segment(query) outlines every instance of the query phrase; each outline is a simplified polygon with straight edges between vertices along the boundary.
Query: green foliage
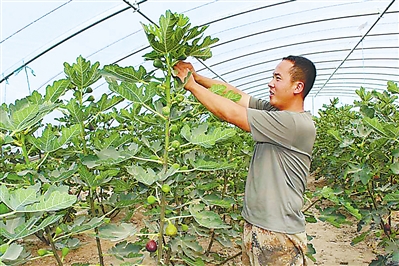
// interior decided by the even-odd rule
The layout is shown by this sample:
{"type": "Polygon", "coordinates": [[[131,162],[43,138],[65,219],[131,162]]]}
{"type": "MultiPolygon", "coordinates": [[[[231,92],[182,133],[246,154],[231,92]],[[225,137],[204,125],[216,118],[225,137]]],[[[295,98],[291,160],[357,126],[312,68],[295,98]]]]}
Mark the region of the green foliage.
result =
{"type": "MultiPolygon", "coordinates": [[[[226,259],[223,251],[214,254],[211,250],[215,242],[226,248],[239,247],[241,217],[240,212],[247,166],[251,155],[252,143],[250,136],[211,115],[193,96],[187,94],[180,81],[173,77],[173,64],[189,56],[204,60],[211,57],[210,47],[218,39],[203,35],[208,26],[192,27],[187,17],[167,11],[160,19],[160,26],[142,25],[153,51],[145,55],[146,60],[157,61],[153,70],[147,70],[142,66],[136,68],[111,65],[100,68],[100,62],[91,63],[80,55],[73,64],[64,63],[65,77],[48,86],[44,97],[37,92],[8,106],[4,104],[0,107],[0,181],[0,264],[21,264],[33,257],[19,240],[34,235],[50,246],[40,251],[41,256],[53,256],[58,265],[62,265],[65,257],[70,256],[70,250],[78,248],[81,244],[76,235],[91,231],[96,239],[99,264],[104,265],[102,239],[116,241],[115,246],[106,252],[128,263],[141,264],[147,240],[157,238],[158,250],[150,256],[157,256],[158,263],[186,263],[190,265],[199,265],[217,260],[222,261],[226,259]],[[92,88],[105,79],[112,94],[104,94],[97,100],[92,88]],[[137,214],[139,209],[145,216],[143,228],[137,228],[128,221],[137,214]],[[43,122],[55,109],[60,113],[53,124],[43,122]],[[178,231],[168,235],[163,234],[167,222],[178,231]],[[209,242],[206,251],[198,244],[201,238],[209,242]],[[154,196],[153,204],[146,203],[149,195],[154,196]],[[123,219],[117,223],[112,220],[117,214],[123,219]],[[68,100],[62,96],[73,94],[68,100]]],[[[235,101],[239,100],[239,95],[224,92],[224,87],[216,86],[210,90],[235,101]]]]}
{"type": "Polygon", "coordinates": [[[382,92],[372,91],[366,91],[363,87],[356,91],[360,99],[354,102],[354,104],[337,107],[338,99],[334,99],[329,106],[324,106],[324,110],[319,111],[319,117],[315,117],[318,134],[314,149],[314,159],[312,163],[312,169],[318,178],[325,178],[329,185],[317,191],[312,195],[323,201],[328,200],[334,205],[324,209],[321,204],[316,206],[320,211],[320,219],[325,220],[337,226],[347,221],[347,217],[351,216],[356,217],[359,234],[351,243],[355,244],[362,241],[367,237],[373,236],[378,239],[380,246],[385,248],[385,254],[378,257],[371,265],[381,265],[378,263],[385,263],[396,262],[399,250],[397,232],[392,229],[392,213],[399,211],[399,204],[397,190],[398,172],[399,115],[397,102],[399,90],[396,83],[388,82],[387,90],[382,92]]]}
{"type": "MultiPolygon", "coordinates": [[[[175,60],[183,60],[189,56],[199,58],[204,60],[210,58],[212,55],[210,49],[211,45],[218,41],[218,39],[208,36],[204,38],[203,35],[208,26],[204,26],[200,27],[196,26],[192,27],[188,17],[187,17],[182,14],[173,13],[169,10],[159,18],[159,26],[142,24],[150,45],[155,50],[145,55],[145,58],[151,60],[163,58],[169,56],[175,60]]],[[[173,61],[169,67],[175,65],[173,61]]]]}

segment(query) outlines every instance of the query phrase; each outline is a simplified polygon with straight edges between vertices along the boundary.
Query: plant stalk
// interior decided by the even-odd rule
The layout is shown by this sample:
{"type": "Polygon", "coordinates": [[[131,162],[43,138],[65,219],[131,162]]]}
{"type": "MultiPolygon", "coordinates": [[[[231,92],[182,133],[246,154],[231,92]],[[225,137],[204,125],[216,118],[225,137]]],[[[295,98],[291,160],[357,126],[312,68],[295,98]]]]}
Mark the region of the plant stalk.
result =
{"type": "Polygon", "coordinates": [[[48,227],[45,228],[47,229],[45,229],[48,236],[48,239],[50,243],[53,253],[58,265],[61,266],[63,265],[63,263],[57,252],[51,233],[48,227]]]}
{"type": "MultiPolygon", "coordinates": [[[[165,223],[166,196],[162,190],[161,195],[160,218],[160,224],[158,242],[158,252],[157,256],[158,264],[160,264],[163,257],[163,245],[164,247],[163,238],[163,234],[165,223]]],[[[166,174],[168,167],[168,154],[170,138],[170,115],[167,115],[165,123],[165,147],[163,159],[163,170],[166,174]]],[[[171,97],[170,93],[171,87],[171,73],[168,67],[168,73],[165,77],[165,93],[167,105],[170,109],[171,105],[171,97]]],[[[167,64],[169,64],[168,56],[167,58],[166,56],[167,64]]]]}
{"type": "Polygon", "coordinates": [[[236,254],[228,258],[222,262],[216,265],[219,266],[224,265],[224,264],[233,259],[241,255],[242,255],[242,251],[241,251],[236,254]]]}
{"type": "MultiPolygon", "coordinates": [[[[96,238],[95,236],[96,241],[97,249],[99,257],[99,261],[101,266],[105,266],[104,261],[101,244],[100,238],[98,236],[99,232],[97,226],[94,230],[96,234],[96,238]]],[[[95,212],[94,199],[92,189],[90,189],[89,192],[89,199],[91,211],[91,216],[92,218],[96,217],[95,212]]]]}
{"type": "Polygon", "coordinates": [[[163,255],[163,234],[165,222],[165,210],[166,200],[165,193],[161,192],[161,196],[160,223],[159,227],[158,244],[158,249],[157,258],[158,264],[161,264],[161,262],[163,255]]]}
{"type": "Polygon", "coordinates": [[[215,233],[214,229],[212,229],[212,232],[210,241],[208,245],[207,251],[205,253],[206,256],[208,256],[212,247],[214,241],[215,233]]]}

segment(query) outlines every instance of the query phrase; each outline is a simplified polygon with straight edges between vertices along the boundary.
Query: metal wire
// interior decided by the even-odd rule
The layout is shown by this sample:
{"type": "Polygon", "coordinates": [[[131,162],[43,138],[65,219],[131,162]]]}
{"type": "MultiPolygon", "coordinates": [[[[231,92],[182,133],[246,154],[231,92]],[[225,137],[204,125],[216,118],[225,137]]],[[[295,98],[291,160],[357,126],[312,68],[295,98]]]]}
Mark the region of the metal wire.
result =
{"type": "Polygon", "coordinates": [[[333,72],[323,85],[314,96],[314,97],[318,95],[318,94],[326,85],[332,77],[345,62],[353,52],[370,32],[380,20],[382,17],[388,10],[393,4],[396,0],[392,0],[390,4],[386,7],[384,11],[381,13],[373,24],[367,31],[360,39],[338,66],[333,72]]]}
{"type": "MultiPolygon", "coordinates": [[[[111,14],[106,17],[99,20],[76,32],[72,34],[66,38],[58,42],[32,58],[25,63],[24,63],[13,71],[8,74],[1,79],[0,82],[1,83],[17,72],[20,69],[26,66],[50,51],[63,43],[85,31],[121,13],[130,9],[130,7],[126,7],[111,14]]],[[[141,0],[140,3],[148,1],[146,0],[141,0]]]]}
{"type": "Polygon", "coordinates": [[[30,23],[29,23],[20,29],[10,35],[4,39],[0,41],[0,45],[1,44],[12,37],[30,26],[43,18],[59,9],[64,6],[71,2],[73,0],[69,0],[69,1],[64,3],[52,10],[40,17],[30,23]]]}

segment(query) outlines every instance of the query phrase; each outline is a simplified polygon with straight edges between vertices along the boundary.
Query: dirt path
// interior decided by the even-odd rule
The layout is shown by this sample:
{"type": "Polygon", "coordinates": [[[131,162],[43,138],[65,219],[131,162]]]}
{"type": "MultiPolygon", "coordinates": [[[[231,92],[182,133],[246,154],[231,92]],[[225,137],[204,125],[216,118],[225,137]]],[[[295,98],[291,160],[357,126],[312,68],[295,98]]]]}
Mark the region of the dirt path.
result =
{"type": "Polygon", "coordinates": [[[318,260],[314,263],[309,260],[309,265],[326,265],[330,266],[337,265],[355,265],[353,266],[368,265],[375,257],[372,251],[372,248],[367,246],[366,242],[362,242],[353,247],[350,244],[352,240],[356,235],[356,225],[346,225],[341,228],[337,228],[328,223],[320,222],[313,224],[307,224],[307,234],[314,237],[312,243],[317,252],[315,258],[318,260]]]}

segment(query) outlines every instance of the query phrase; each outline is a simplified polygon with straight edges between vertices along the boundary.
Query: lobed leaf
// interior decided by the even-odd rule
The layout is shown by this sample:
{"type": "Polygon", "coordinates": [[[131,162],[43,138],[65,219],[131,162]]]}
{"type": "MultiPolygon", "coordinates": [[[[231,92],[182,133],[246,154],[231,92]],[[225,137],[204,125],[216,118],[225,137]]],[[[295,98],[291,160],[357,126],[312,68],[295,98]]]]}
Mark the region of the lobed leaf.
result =
{"type": "Polygon", "coordinates": [[[76,61],[77,62],[70,65],[64,62],[64,71],[71,83],[81,89],[88,87],[93,84],[101,78],[101,76],[98,71],[99,66],[99,62],[95,62],[92,66],[90,61],[85,59],[81,56],[79,56],[76,61]]]}
{"type": "Polygon", "coordinates": [[[193,144],[201,146],[205,148],[210,148],[217,143],[228,139],[232,137],[236,134],[236,130],[234,128],[230,128],[224,129],[220,127],[216,128],[211,132],[206,133],[207,126],[205,123],[206,127],[200,125],[200,126],[191,130],[189,126],[185,125],[181,130],[181,135],[188,141],[193,144]]]}
{"type": "Polygon", "coordinates": [[[129,223],[122,223],[118,225],[116,224],[106,224],[99,227],[98,237],[102,238],[103,239],[107,239],[113,241],[119,241],[127,238],[134,235],[137,231],[136,227],[129,223]]]}
{"type": "Polygon", "coordinates": [[[231,227],[226,224],[225,224],[218,214],[212,211],[204,210],[205,206],[204,204],[199,204],[195,205],[190,205],[189,208],[190,213],[194,218],[198,224],[207,228],[212,229],[230,228],[231,227]]]}
{"type": "Polygon", "coordinates": [[[58,100],[60,96],[64,95],[70,85],[70,81],[67,79],[62,79],[55,81],[52,85],[48,85],[46,88],[46,93],[44,99],[46,101],[48,101],[54,103],[58,100]]]}

